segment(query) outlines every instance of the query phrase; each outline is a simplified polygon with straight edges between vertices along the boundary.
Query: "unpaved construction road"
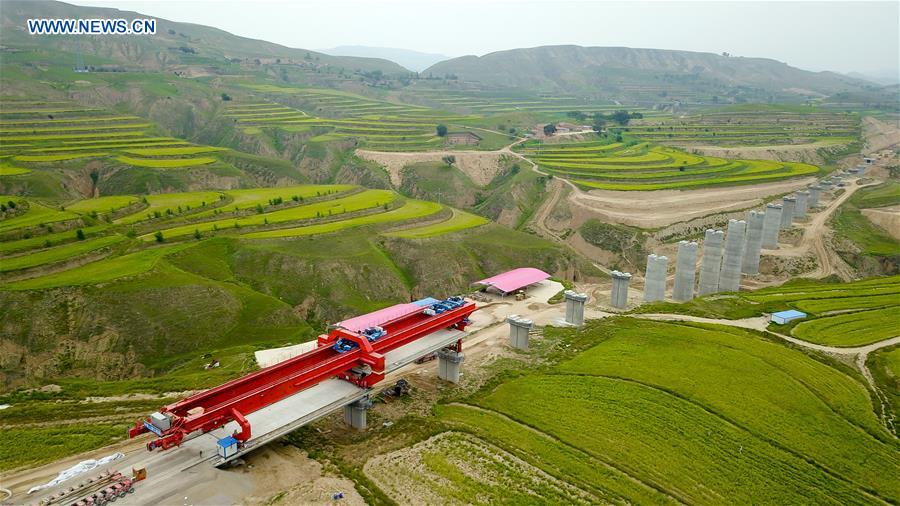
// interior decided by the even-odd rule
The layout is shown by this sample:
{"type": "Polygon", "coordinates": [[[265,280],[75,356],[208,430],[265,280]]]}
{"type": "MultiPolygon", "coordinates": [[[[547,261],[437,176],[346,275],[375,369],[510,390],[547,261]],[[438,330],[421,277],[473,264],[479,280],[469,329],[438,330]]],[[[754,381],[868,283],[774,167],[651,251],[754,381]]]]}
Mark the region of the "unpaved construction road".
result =
{"type": "Polygon", "coordinates": [[[852,280],[853,270],[830,248],[826,246],[832,231],[827,226],[828,221],[837,209],[842,205],[860,188],[877,184],[877,182],[861,185],[856,180],[846,184],[844,193],[830,202],[826,208],[814,214],[812,220],[807,223],[795,223],[794,226],[803,229],[803,234],[800,241],[797,245],[789,247],[781,247],[775,250],[763,250],[764,254],[783,257],[800,257],[812,252],[817,260],[817,268],[800,276],[807,278],[821,278],[836,274],[844,280],[852,280]]]}

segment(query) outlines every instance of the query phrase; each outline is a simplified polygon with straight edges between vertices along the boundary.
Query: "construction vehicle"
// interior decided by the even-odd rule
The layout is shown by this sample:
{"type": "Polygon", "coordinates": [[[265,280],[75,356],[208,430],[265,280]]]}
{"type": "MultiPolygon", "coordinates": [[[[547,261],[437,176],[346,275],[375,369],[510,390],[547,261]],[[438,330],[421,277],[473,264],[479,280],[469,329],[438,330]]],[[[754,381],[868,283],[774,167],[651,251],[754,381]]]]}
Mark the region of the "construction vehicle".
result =
{"type": "Polygon", "coordinates": [[[132,476],[126,476],[119,472],[107,470],[100,474],[72,486],[65,490],[41,500],[39,505],[52,505],[57,504],[75,506],[102,506],[135,491],[135,484],[147,478],[146,468],[132,468],[132,476]]]}
{"type": "MultiPolygon", "coordinates": [[[[326,334],[320,335],[315,349],[164,407],[138,423],[128,431],[131,438],[150,431],[158,437],[147,444],[147,450],[165,450],[179,445],[188,438],[215,430],[233,421],[241,428],[230,436],[236,440],[238,449],[251,438],[251,427],[246,415],[278,402],[335,376],[366,390],[385,378],[385,353],[445,329],[463,330],[470,323],[469,316],[478,308],[474,303],[457,296],[432,304],[426,308],[411,303],[384,309],[391,315],[387,321],[367,322],[363,328],[336,325],[326,334]]],[[[458,339],[455,345],[457,352],[462,348],[458,339]]]]}

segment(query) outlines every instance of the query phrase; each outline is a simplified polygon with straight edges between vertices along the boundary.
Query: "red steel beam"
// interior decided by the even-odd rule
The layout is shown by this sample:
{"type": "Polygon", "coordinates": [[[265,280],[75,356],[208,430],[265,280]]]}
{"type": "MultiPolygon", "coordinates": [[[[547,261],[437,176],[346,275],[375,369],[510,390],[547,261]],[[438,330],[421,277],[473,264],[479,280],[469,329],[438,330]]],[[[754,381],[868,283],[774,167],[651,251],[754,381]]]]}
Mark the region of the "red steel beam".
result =
{"type": "Polygon", "coordinates": [[[238,421],[242,429],[237,438],[242,441],[249,439],[250,427],[244,416],[330,378],[338,376],[353,382],[367,389],[384,378],[384,353],[445,328],[454,327],[462,330],[468,322],[468,318],[477,308],[476,304],[468,301],[459,307],[431,317],[419,311],[381,324],[388,334],[371,344],[363,335],[341,328],[334,329],[327,335],[319,335],[318,347],[308,352],[164,407],[160,412],[171,416],[171,427],[165,431],[155,430],[142,420],[128,432],[131,437],[153,430],[161,437],[148,444],[148,449],[166,449],[180,444],[187,435],[196,431],[208,432],[223,426],[233,420],[238,421]],[[344,353],[335,352],[333,345],[342,338],[356,342],[359,346],[344,353]]]}

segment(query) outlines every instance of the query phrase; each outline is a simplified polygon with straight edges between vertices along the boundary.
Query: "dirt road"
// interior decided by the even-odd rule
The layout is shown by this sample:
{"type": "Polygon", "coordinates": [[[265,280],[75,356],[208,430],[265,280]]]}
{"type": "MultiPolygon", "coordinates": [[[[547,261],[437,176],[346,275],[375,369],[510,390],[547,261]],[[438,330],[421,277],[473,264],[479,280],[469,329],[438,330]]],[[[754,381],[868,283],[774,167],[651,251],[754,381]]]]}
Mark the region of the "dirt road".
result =
{"type": "Polygon", "coordinates": [[[811,252],[817,257],[817,268],[800,276],[807,278],[821,278],[836,274],[844,280],[850,280],[853,276],[853,270],[825,243],[832,233],[827,225],[828,221],[837,209],[842,205],[858,190],[863,187],[877,184],[877,182],[859,186],[858,181],[852,181],[844,187],[844,193],[830,202],[826,208],[815,213],[810,221],[806,223],[795,223],[795,227],[803,228],[803,234],[800,241],[797,245],[773,250],[763,250],[764,254],[783,257],[799,257],[811,252]]]}

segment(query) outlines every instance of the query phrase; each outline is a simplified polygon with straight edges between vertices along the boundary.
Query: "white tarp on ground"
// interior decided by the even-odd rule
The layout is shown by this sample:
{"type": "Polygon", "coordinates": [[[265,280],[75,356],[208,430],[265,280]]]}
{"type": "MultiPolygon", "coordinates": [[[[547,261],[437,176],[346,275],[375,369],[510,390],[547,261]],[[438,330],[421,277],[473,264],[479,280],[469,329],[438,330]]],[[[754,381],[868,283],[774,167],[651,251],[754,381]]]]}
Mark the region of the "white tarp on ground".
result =
{"type": "Polygon", "coordinates": [[[123,453],[117,453],[98,459],[93,459],[82,461],[75,465],[59,473],[56,478],[45,484],[36,486],[31,488],[28,493],[29,494],[48,488],[52,487],[73,477],[124,457],[123,453]]]}
{"type": "Polygon", "coordinates": [[[284,361],[316,348],[317,344],[316,340],[310,341],[291,346],[255,351],[255,357],[260,368],[264,368],[284,361]]]}

